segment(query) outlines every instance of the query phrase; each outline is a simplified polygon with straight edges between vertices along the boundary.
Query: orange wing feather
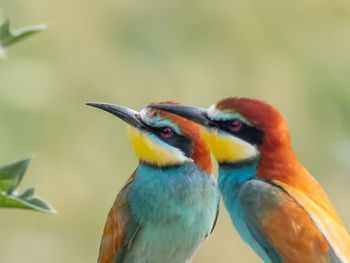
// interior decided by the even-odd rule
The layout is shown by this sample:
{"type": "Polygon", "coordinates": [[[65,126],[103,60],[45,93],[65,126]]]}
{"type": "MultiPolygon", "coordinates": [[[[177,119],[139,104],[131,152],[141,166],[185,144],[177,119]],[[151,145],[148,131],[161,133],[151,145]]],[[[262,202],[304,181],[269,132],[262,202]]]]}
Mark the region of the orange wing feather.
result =
{"type": "Polygon", "coordinates": [[[127,188],[134,178],[137,168],[129,179],[126,184],[117,196],[116,200],[114,202],[112,207],[109,212],[105,225],[101,242],[98,263],[112,263],[116,255],[120,249],[122,245],[127,229],[126,225],[132,216],[127,198],[127,188]]]}
{"type": "Polygon", "coordinates": [[[262,218],[259,221],[273,246],[274,246],[284,260],[289,263],[298,263],[302,262],[317,263],[324,263],[329,262],[327,256],[330,251],[329,244],[312,220],[302,207],[298,204],[289,196],[281,192],[280,195],[285,200],[283,206],[271,210],[262,218]]]}
{"type": "Polygon", "coordinates": [[[284,188],[303,208],[308,214],[312,219],[315,224],[325,237],[340,259],[344,262],[350,262],[350,238],[344,226],[336,213],[331,213],[328,211],[334,211],[335,208],[327,206],[328,209],[324,209],[324,206],[320,206],[319,203],[325,201],[320,198],[318,203],[315,202],[304,193],[302,191],[280,182],[274,182],[284,188]]]}
{"type": "Polygon", "coordinates": [[[242,187],[240,194],[240,198],[246,219],[249,224],[253,235],[256,239],[266,250],[272,259],[276,260],[273,255],[276,253],[283,259],[283,262],[294,263],[306,262],[313,263],[328,263],[330,258],[335,257],[332,249],[323,234],[302,206],[295,201],[292,197],[281,188],[275,185],[259,180],[251,180],[242,187]]]}

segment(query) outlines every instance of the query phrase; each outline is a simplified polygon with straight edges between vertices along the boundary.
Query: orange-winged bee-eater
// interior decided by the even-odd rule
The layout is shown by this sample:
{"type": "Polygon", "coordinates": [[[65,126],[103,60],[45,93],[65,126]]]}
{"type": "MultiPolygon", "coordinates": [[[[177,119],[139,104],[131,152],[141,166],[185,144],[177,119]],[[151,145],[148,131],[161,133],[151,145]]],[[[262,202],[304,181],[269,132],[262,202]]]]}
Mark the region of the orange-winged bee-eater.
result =
{"type": "Polygon", "coordinates": [[[344,226],[324,191],[318,183],[299,161],[293,151],[291,145],[289,131],[286,120],[274,107],[259,100],[244,98],[227,98],[210,107],[208,110],[199,108],[174,105],[153,105],[154,108],[177,114],[201,125],[201,134],[208,147],[215,157],[219,165],[219,189],[223,197],[224,202],[234,224],[242,239],[247,242],[264,262],[311,263],[321,263],[350,262],[350,238],[344,226]]]}
{"type": "Polygon", "coordinates": [[[108,215],[101,242],[98,263],[190,263],[201,242],[211,233],[215,224],[218,212],[219,194],[216,181],[212,175],[212,170],[210,153],[200,135],[198,125],[188,120],[173,114],[146,107],[140,112],[116,105],[100,103],[88,103],[88,105],[104,110],[120,118],[129,125],[128,130],[131,143],[139,160],[138,166],[118,195],[108,215]]]}

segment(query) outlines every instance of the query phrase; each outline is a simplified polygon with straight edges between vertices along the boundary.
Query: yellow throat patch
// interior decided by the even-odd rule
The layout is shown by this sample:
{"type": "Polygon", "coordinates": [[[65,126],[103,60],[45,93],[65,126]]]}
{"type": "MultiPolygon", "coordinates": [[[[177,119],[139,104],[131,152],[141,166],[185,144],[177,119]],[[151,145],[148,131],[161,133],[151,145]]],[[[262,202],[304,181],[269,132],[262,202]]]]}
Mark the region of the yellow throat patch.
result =
{"type": "Polygon", "coordinates": [[[208,129],[201,126],[200,129],[201,135],[210,151],[212,152],[218,162],[230,162],[232,163],[245,160],[253,157],[258,155],[258,151],[256,147],[244,141],[239,138],[232,136],[218,133],[217,130],[212,129],[208,129]]]}
{"type": "Polygon", "coordinates": [[[139,160],[148,163],[159,166],[165,166],[181,164],[187,160],[189,160],[182,152],[174,147],[168,146],[170,147],[163,147],[155,142],[146,134],[136,128],[132,127],[133,126],[128,126],[128,132],[131,144],[134,149],[135,153],[139,160]]]}

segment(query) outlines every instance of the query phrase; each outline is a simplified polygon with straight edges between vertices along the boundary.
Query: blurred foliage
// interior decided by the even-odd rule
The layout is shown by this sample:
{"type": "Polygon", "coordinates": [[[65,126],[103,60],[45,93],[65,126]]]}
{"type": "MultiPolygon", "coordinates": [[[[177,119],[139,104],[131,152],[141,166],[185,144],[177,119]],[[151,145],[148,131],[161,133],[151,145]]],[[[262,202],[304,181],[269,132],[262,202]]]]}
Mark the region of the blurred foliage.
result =
{"type": "MultiPolygon", "coordinates": [[[[173,100],[188,105],[207,107],[224,97],[233,96],[247,96],[265,100],[280,110],[288,118],[294,150],[301,161],[323,186],[348,229],[350,225],[349,195],[350,181],[350,143],[348,114],[350,73],[350,2],[346,0],[299,0],[291,1],[269,0],[216,0],[141,1],[129,0],[72,1],[64,0],[1,0],[0,9],[15,22],[14,28],[29,21],[36,23],[47,21],[51,29],[25,41],[25,45],[15,45],[7,50],[10,60],[0,60],[0,159],[7,162],[17,157],[35,153],[37,159],[20,185],[24,187],[38,181],[41,194],[60,208],[60,213],[49,219],[38,213],[27,213],[9,210],[1,214],[1,234],[0,245],[1,261],[8,263],[15,263],[32,259],[39,263],[82,262],[95,262],[105,219],[117,193],[138,164],[127,137],[125,124],[116,118],[88,108],[83,104],[88,101],[100,101],[123,105],[138,110],[153,101],[173,100]]],[[[249,247],[243,243],[234,229],[225,209],[222,207],[214,233],[203,245],[194,259],[193,263],[222,262],[260,262],[249,247]]]]}
{"type": "MultiPolygon", "coordinates": [[[[20,194],[15,191],[19,185],[28,166],[31,159],[24,159],[8,165],[0,166],[0,207],[29,209],[49,213],[54,213],[55,211],[51,205],[37,196],[34,195],[34,188],[30,188],[20,194]]],[[[10,29],[10,20],[5,20],[0,26],[0,55],[4,55],[4,48],[5,48],[25,38],[46,28],[45,25],[30,26],[12,31],[10,29]]]]}
{"type": "Polygon", "coordinates": [[[36,25],[24,27],[16,30],[10,30],[10,20],[6,20],[2,23],[0,23],[0,56],[4,56],[4,48],[8,47],[8,46],[13,44],[36,33],[41,31],[46,28],[46,25],[36,25]]]}
{"type": "Polygon", "coordinates": [[[44,200],[39,197],[34,195],[34,189],[30,188],[20,194],[14,191],[18,188],[31,159],[24,159],[8,165],[0,166],[0,207],[15,208],[29,209],[49,213],[55,213],[55,211],[51,205],[44,200]]]}

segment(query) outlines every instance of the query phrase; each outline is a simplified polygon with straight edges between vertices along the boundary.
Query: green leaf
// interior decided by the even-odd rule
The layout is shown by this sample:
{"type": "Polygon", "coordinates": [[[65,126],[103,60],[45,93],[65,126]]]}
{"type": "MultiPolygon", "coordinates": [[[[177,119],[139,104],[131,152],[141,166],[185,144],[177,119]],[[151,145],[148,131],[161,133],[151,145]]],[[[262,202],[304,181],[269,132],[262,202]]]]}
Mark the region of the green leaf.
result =
{"type": "Polygon", "coordinates": [[[1,190],[6,192],[6,193],[10,194],[17,188],[20,183],[27,168],[30,162],[30,158],[26,159],[20,160],[11,164],[0,166],[0,188],[1,190]]]}
{"type": "Polygon", "coordinates": [[[32,188],[19,195],[16,191],[11,194],[6,194],[6,192],[1,192],[0,195],[0,207],[17,208],[28,209],[49,213],[56,213],[55,209],[46,201],[39,197],[34,195],[34,189],[32,188]]]}
{"type": "Polygon", "coordinates": [[[0,207],[10,207],[26,209],[30,209],[43,212],[50,213],[56,213],[55,209],[47,202],[38,196],[34,195],[34,188],[30,188],[20,194],[14,191],[20,183],[29,164],[30,159],[24,159],[14,163],[0,167],[0,207]]]}
{"type": "Polygon", "coordinates": [[[10,22],[9,20],[5,20],[0,27],[0,55],[4,53],[4,48],[9,46],[27,37],[43,30],[46,29],[47,26],[43,24],[24,27],[19,29],[13,30],[10,29],[10,22]]]}

